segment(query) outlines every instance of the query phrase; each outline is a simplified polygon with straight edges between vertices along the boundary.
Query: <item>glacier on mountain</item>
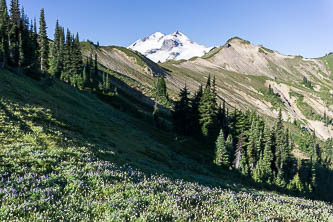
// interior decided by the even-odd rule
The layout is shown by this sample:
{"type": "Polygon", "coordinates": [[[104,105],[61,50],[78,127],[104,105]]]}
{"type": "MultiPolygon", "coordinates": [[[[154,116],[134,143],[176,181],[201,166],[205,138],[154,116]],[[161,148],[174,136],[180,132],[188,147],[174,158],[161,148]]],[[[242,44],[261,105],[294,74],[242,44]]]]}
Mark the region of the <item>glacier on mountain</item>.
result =
{"type": "Polygon", "coordinates": [[[206,47],[195,42],[190,39],[185,35],[178,31],[171,34],[166,35],[160,32],[157,32],[149,36],[142,39],[138,40],[127,48],[139,52],[155,62],[164,62],[168,60],[180,60],[184,59],[187,60],[193,57],[198,57],[202,56],[208,52],[213,48],[211,47],[206,47]]]}

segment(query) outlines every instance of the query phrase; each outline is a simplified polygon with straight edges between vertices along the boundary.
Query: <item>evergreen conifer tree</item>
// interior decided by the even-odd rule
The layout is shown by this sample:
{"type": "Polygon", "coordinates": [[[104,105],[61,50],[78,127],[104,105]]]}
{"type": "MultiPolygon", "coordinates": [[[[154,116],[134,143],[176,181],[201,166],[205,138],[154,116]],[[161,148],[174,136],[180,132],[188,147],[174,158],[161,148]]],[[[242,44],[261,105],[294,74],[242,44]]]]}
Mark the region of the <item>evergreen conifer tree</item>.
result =
{"type": "Polygon", "coordinates": [[[106,73],[106,81],[105,88],[107,92],[111,89],[111,85],[109,77],[109,74],[106,73]]]}
{"type": "Polygon", "coordinates": [[[71,53],[72,69],[73,74],[76,87],[77,86],[82,87],[83,83],[83,79],[82,75],[83,67],[82,56],[79,38],[78,32],[73,41],[71,53]]]}
{"type": "Polygon", "coordinates": [[[211,77],[209,73],[209,76],[208,76],[205,88],[205,92],[207,90],[211,91],[211,77]]]}
{"type": "MultiPolygon", "coordinates": [[[[275,167],[275,171],[278,172],[279,172],[283,165],[282,160],[282,153],[285,148],[285,143],[284,145],[285,140],[285,136],[283,130],[282,116],[282,112],[280,108],[277,121],[275,127],[275,151],[274,155],[275,167]]],[[[279,174],[281,175],[284,173],[282,172],[279,174]]]]}
{"type": "MultiPolygon", "coordinates": [[[[29,20],[27,16],[24,11],[24,9],[22,6],[21,15],[20,25],[19,42],[19,66],[24,68],[24,70],[28,70],[29,72],[33,69],[30,68],[34,65],[36,55],[35,55],[37,50],[36,49],[33,41],[33,37],[31,32],[29,29],[29,20]]],[[[31,73],[28,74],[31,75],[31,73]]]]}
{"type": "Polygon", "coordinates": [[[305,189],[303,184],[300,178],[299,173],[296,173],[296,174],[292,180],[291,180],[287,186],[287,189],[290,190],[298,192],[304,192],[305,189]]]}
{"type": "Polygon", "coordinates": [[[240,169],[239,167],[241,174],[243,174],[244,176],[248,176],[249,174],[249,166],[247,160],[248,159],[245,151],[242,155],[242,157],[240,161],[240,169]]]}
{"type": "Polygon", "coordinates": [[[64,35],[62,27],[59,25],[59,21],[57,19],[56,24],[56,26],[54,36],[54,41],[51,48],[50,64],[50,73],[57,78],[60,78],[61,73],[63,70],[62,71],[63,65],[63,59],[64,39],[64,35]]]}
{"type": "Polygon", "coordinates": [[[83,77],[83,87],[89,87],[90,79],[90,77],[88,72],[89,68],[88,70],[87,65],[84,65],[83,68],[83,75],[82,73],[83,77]]]}
{"type": "Polygon", "coordinates": [[[202,85],[201,84],[198,90],[195,94],[191,100],[190,121],[190,127],[192,134],[192,135],[197,136],[201,135],[200,122],[199,124],[200,114],[199,109],[200,101],[202,97],[203,93],[202,85]]]}
{"type": "Polygon", "coordinates": [[[260,183],[264,182],[265,172],[264,173],[263,162],[263,158],[261,153],[259,156],[259,160],[258,160],[254,169],[252,173],[252,176],[255,181],[259,183],[260,183]]]}
{"type": "Polygon", "coordinates": [[[252,125],[249,134],[249,140],[247,148],[247,153],[249,168],[252,171],[254,169],[256,161],[256,141],[258,138],[257,139],[256,126],[256,122],[254,121],[253,120],[252,125]]]}
{"type": "Polygon", "coordinates": [[[213,76],[212,85],[211,89],[212,95],[214,102],[215,103],[217,103],[217,93],[216,84],[216,80],[215,76],[213,76]]]}
{"type": "Polygon", "coordinates": [[[98,58],[97,54],[95,54],[94,59],[93,61],[92,56],[91,54],[90,59],[89,65],[90,69],[90,73],[91,83],[91,88],[92,88],[96,89],[98,86],[98,58]]]}
{"type": "Polygon", "coordinates": [[[180,100],[175,103],[175,110],[173,114],[174,123],[175,131],[179,133],[185,135],[189,135],[190,127],[190,101],[188,97],[189,93],[185,84],[184,88],[180,90],[179,96],[180,100]]]}
{"type": "MultiPolygon", "coordinates": [[[[226,147],[229,157],[229,164],[230,166],[232,162],[233,164],[234,158],[233,160],[235,153],[234,145],[233,143],[233,139],[231,134],[228,135],[225,145],[226,143],[226,147]]],[[[223,129],[222,130],[223,132],[223,129]]]]}
{"type": "Polygon", "coordinates": [[[49,49],[49,44],[47,34],[47,30],[46,32],[47,27],[46,25],[44,9],[41,9],[40,18],[40,23],[39,42],[39,47],[40,65],[40,69],[43,73],[47,72],[49,67],[48,63],[49,49]]]}
{"type": "Polygon", "coordinates": [[[317,163],[318,165],[316,158],[312,156],[311,157],[311,169],[309,177],[310,175],[310,183],[312,190],[315,190],[317,186],[317,163]]]}
{"type": "Polygon", "coordinates": [[[11,0],[10,7],[10,20],[9,37],[10,65],[14,66],[18,66],[19,64],[19,45],[20,45],[19,41],[20,27],[19,27],[21,22],[19,21],[21,20],[20,13],[19,4],[18,0],[11,0]]]}
{"type": "Polygon", "coordinates": [[[216,141],[216,143],[215,158],[214,163],[219,166],[228,167],[230,166],[229,155],[226,145],[224,135],[223,130],[221,129],[218,137],[216,141]]]}
{"type": "MultiPolygon", "coordinates": [[[[212,138],[216,137],[217,127],[217,108],[216,99],[211,89],[210,84],[211,83],[207,82],[206,87],[200,101],[199,106],[199,110],[200,116],[199,121],[201,128],[202,134],[207,140],[207,142],[212,141],[212,138]]],[[[210,80],[210,75],[208,78],[209,82],[210,80]]]]}
{"type": "Polygon", "coordinates": [[[280,187],[283,188],[285,188],[286,184],[286,182],[284,178],[285,178],[283,170],[279,170],[277,175],[275,179],[275,184],[280,187]]]}
{"type": "Polygon", "coordinates": [[[7,7],[6,0],[1,0],[0,3],[0,63],[1,63],[0,67],[4,68],[8,64],[9,50],[8,36],[9,34],[9,18],[8,11],[7,7]]]}
{"type": "Polygon", "coordinates": [[[262,166],[264,174],[264,180],[269,183],[271,183],[273,178],[272,164],[273,160],[272,145],[272,135],[270,131],[266,125],[264,133],[265,139],[265,144],[263,156],[262,166]]]}
{"type": "Polygon", "coordinates": [[[169,97],[167,95],[167,89],[165,79],[164,80],[163,76],[159,76],[157,80],[156,89],[157,98],[165,98],[169,97]]]}

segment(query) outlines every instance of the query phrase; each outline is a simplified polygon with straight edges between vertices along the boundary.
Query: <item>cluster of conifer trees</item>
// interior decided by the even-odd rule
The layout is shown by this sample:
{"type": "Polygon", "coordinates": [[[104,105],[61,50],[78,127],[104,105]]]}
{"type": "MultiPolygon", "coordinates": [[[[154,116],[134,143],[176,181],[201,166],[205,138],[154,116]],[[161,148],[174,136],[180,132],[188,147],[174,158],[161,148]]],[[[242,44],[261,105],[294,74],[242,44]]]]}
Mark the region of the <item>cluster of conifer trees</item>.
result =
{"type": "Polygon", "coordinates": [[[60,79],[78,88],[87,87],[93,89],[110,90],[110,83],[109,76],[104,73],[101,74],[98,69],[97,55],[88,57],[85,63],[83,63],[79,37],[78,33],[74,36],[68,28],[65,35],[65,28],[62,28],[57,20],[54,37],[54,41],[49,40],[47,34],[47,27],[45,17],[44,9],[41,9],[39,24],[39,30],[37,33],[37,29],[36,19],[31,22],[24,12],[24,8],[20,8],[19,0],[11,0],[10,5],[10,9],[7,8],[6,0],[0,0],[0,62],[2,67],[18,68],[24,71],[28,75],[36,79],[40,79],[44,77],[52,77],[60,79]]]}
{"type": "Polygon", "coordinates": [[[318,177],[319,170],[323,167],[324,163],[321,159],[320,149],[316,141],[316,137],[313,134],[312,143],[313,152],[310,160],[296,160],[291,153],[294,147],[294,143],[287,128],[283,125],[281,109],[276,122],[271,129],[266,121],[254,112],[248,111],[244,113],[235,109],[233,113],[229,113],[224,101],[222,106],[217,104],[217,98],[215,76],[212,81],[209,75],[205,88],[201,86],[191,99],[186,85],[179,93],[179,99],[175,104],[175,109],[173,114],[174,128],[177,133],[186,136],[191,136],[198,138],[206,144],[205,149],[209,152],[214,153],[212,160],[217,165],[229,169],[236,169],[245,176],[249,176],[255,181],[259,183],[264,183],[277,186],[281,188],[297,192],[310,193],[317,189],[319,183],[330,183],[327,181],[319,181],[319,179],[326,180],[325,176],[318,177]]]}
{"type": "Polygon", "coordinates": [[[44,17],[41,17],[40,24],[40,34],[38,37],[36,20],[33,22],[29,20],[24,11],[23,6],[20,10],[19,0],[11,0],[10,10],[9,8],[10,15],[8,12],[6,0],[0,0],[0,61],[2,67],[12,66],[13,67],[24,67],[25,69],[32,70],[37,69],[38,66],[42,66],[44,64],[39,61],[44,59],[45,52],[47,52],[47,49],[44,44],[47,43],[46,31],[42,29],[46,27],[44,17]]]}

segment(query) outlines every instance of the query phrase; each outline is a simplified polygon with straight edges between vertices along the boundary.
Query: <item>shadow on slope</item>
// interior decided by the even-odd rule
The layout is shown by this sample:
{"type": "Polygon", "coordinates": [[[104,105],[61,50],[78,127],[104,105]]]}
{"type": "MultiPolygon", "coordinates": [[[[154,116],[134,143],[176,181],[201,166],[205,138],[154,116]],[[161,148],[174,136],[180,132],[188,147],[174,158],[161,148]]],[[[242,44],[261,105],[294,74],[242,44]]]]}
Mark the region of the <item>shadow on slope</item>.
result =
{"type": "MultiPolygon", "coordinates": [[[[35,129],[30,129],[35,137],[40,137],[41,143],[37,145],[47,149],[52,138],[56,136],[55,132],[60,132],[64,135],[56,142],[57,146],[64,146],[66,138],[73,141],[72,146],[88,146],[97,160],[115,163],[120,166],[125,165],[130,165],[142,171],[146,176],[153,175],[164,175],[175,180],[179,179],[212,187],[223,187],[238,191],[242,190],[254,193],[258,192],[245,187],[277,189],[273,187],[269,187],[255,183],[247,178],[242,176],[238,173],[221,169],[203,160],[209,159],[201,147],[205,146],[188,138],[180,139],[173,134],[155,128],[152,123],[138,119],[117,110],[102,102],[89,92],[80,91],[60,81],[56,81],[54,85],[48,88],[44,88],[41,83],[30,79],[24,76],[17,75],[0,69],[0,87],[1,99],[7,102],[5,106],[3,101],[1,107],[5,115],[14,124],[26,126],[32,125],[41,128],[44,135],[38,134],[35,129]]],[[[61,167],[61,161],[52,161],[44,173],[50,173],[56,166],[61,167]]],[[[35,163],[28,163],[29,167],[35,163]]],[[[28,164],[23,161],[21,165],[28,164]]],[[[63,147],[65,153],[67,148],[63,147]]],[[[43,160],[40,164],[44,165],[43,160]]]]}

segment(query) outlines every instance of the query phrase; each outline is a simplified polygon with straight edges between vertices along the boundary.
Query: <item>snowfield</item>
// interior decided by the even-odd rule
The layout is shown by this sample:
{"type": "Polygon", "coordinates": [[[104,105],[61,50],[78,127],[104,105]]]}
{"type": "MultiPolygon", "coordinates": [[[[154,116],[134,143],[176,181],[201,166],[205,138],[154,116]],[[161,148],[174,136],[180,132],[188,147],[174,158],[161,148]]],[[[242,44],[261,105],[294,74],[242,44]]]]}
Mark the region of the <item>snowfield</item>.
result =
{"type": "Polygon", "coordinates": [[[164,62],[168,60],[180,60],[185,59],[187,60],[193,57],[201,57],[212,49],[212,47],[206,47],[195,42],[190,39],[185,35],[178,31],[171,34],[166,35],[160,32],[156,32],[148,37],[138,40],[134,43],[128,47],[128,48],[141,53],[147,57],[155,62],[164,62]]]}

